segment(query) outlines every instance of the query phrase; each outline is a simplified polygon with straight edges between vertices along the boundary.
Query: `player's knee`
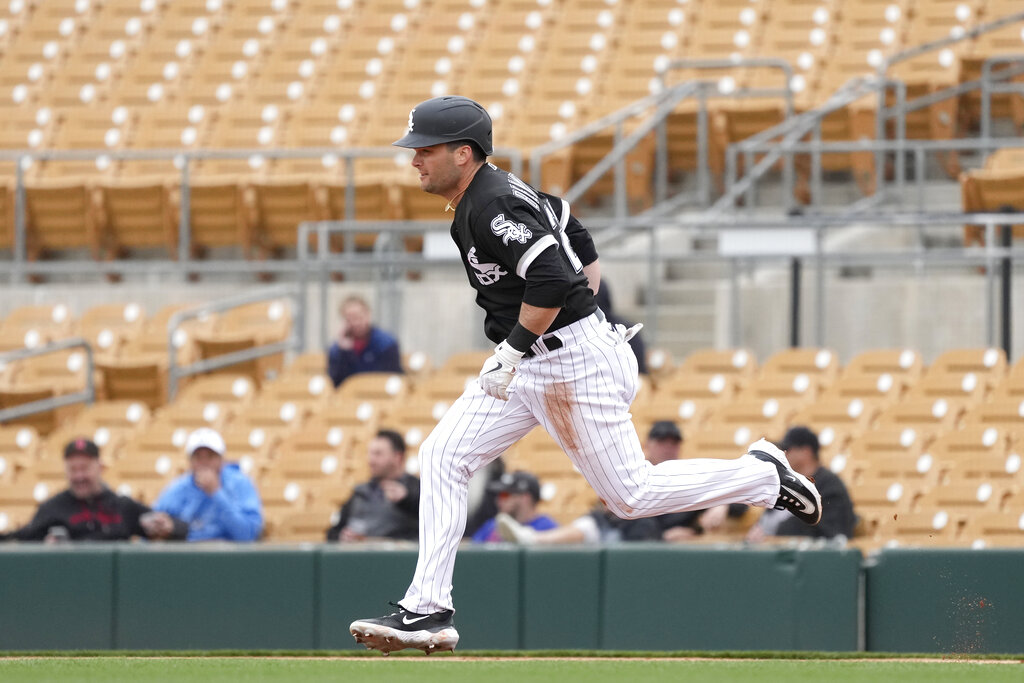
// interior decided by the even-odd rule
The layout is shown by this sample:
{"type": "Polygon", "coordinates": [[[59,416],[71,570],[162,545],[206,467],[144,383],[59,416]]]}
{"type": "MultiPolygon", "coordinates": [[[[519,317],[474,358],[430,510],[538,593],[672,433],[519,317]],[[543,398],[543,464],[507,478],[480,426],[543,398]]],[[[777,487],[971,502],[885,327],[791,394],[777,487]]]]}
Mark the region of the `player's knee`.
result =
{"type": "Polygon", "coordinates": [[[418,451],[419,466],[420,472],[426,472],[436,467],[439,461],[440,451],[436,440],[429,437],[422,442],[418,451]]]}
{"type": "Polygon", "coordinates": [[[418,454],[421,480],[426,473],[444,470],[454,475],[463,475],[459,467],[452,467],[452,460],[456,455],[444,448],[444,441],[429,437],[421,444],[418,454]]]}
{"type": "Polygon", "coordinates": [[[605,504],[617,517],[627,520],[632,520],[650,516],[650,513],[645,510],[639,500],[632,496],[620,496],[614,499],[606,499],[605,504]]]}

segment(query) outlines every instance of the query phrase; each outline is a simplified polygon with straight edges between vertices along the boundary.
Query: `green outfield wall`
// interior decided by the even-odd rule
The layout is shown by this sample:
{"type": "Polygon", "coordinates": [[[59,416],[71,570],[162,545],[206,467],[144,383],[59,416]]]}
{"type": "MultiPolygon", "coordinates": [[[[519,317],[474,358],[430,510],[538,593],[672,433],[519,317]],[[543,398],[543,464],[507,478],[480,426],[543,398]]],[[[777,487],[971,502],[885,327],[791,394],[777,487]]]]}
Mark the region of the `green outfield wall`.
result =
{"type": "MultiPolygon", "coordinates": [[[[1024,551],[886,551],[865,561],[856,550],[744,549],[633,544],[606,548],[523,549],[511,547],[466,548],[460,552],[455,574],[456,621],[464,649],[780,650],[960,652],[1024,652],[1024,583],[1020,579],[1024,551]]],[[[347,628],[352,619],[382,614],[403,595],[417,559],[414,546],[345,549],[338,546],[202,546],[141,544],[46,547],[25,545],[0,547],[0,650],[82,649],[355,649],[347,628]]]]}

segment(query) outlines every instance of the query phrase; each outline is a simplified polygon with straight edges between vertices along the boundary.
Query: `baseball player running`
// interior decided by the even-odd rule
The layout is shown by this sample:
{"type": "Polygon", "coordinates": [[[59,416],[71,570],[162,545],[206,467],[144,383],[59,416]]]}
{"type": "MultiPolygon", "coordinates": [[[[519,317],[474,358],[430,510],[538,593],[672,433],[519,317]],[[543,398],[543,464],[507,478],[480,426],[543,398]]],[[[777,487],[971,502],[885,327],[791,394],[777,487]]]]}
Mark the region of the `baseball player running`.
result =
{"type": "Polygon", "coordinates": [[[629,412],[638,384],[637,362],[628,341],[638,328],[611,327],[593,300],[601,272],[593,240],[562,199],[540,192],[485,160],[492,152],[492,123],[484,107],[465,97],[449,96],[430,99],[413,108],[405,135],[393,144],[415,150],[412,162],[424,191],[444,197],[455,211],[450,234],[459,248],[469,280],[486,315],[484,332],[497,346],[481,368],[479,380],[453,404],[419,450],[421,483],[418,562],[410,587],[389,615],[354,621],[349,628],[357,641],[384,653],[412,647],[428,653],[455,649],[460,637],[453,623],[452,580],[456,551],[467,522],[467,486],[471,476],[539,424],[554,438],[604,502],[619,517],[631,519],[737,503],[788,510],[806,523],[817,524],[821,514],[820,496],[813,483],[790,467],[784,453],[762,438],[735,460],[683,459],[652,465],[646,461],[629,412]]]}

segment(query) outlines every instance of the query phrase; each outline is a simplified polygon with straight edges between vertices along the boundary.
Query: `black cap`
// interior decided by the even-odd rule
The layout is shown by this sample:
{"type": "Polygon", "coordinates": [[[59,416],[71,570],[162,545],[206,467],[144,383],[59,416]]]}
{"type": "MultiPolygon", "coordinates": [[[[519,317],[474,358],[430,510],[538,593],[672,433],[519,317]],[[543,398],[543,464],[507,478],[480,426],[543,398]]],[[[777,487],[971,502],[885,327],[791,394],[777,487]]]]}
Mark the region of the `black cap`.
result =
{"type": "Polygon", "coordinates": [[[514,471],[516,472],[506,473],[488,485],[488,490],[494,493],[529,493],[535,502],[540,500],[540,484],[538,479],[531,473],[524,471],[514,471]]]}
{"type": "Polygon", "coordinates": [[[678,442],[682,442],[683,438],[681,431],[675,423],[670,421],[657,421],[652,426],[648,434],[647,439],[656,440],[670,439],[678,442]]]}
{"type": "Polygon", "coordinates": [[[493,153],[492,134],[492,121],[486,110],[478,103],[468,98],[460,96],[441,96],[424,101],[414,107],[409,116],[408,126],[403,137],[391,144],[401,147],[415,149],[448,142],[471,141],[477,144],[485,155],[489,156],[493,153]]]}
{"type": "Polygon", "coordinates": [[[99,458],[99,447],[92,441],[85,438],[76,438],[69,442],[64,449],[64,457],[65,459],[74,455],[86,455],[95,458],[99,458]]]}
{"type": "Polygon", "coordinates": [[[820,445],[818,437],[812,430],[804,426],[794,426],[787,431],[780,445],[781,450],[788,450],[794,447],[810,447],[813,453],[817,455],[819,451],[820,445]]]}

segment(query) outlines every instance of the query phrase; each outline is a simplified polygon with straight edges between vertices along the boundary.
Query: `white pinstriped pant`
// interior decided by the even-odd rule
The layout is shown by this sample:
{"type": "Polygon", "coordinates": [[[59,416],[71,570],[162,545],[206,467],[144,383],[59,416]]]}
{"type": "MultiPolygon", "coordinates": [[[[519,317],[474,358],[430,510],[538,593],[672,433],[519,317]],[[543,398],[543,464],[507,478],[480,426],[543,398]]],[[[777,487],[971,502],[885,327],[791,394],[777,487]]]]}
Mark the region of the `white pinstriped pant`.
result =
{"type": "Polygon", "coordinates": [[[780,484],[776,467],[747,455],[733,460],[683,459],[652,465],[646,460],[628,410],[638,388],[636,358],[623,336],[596,313],[554,332],[564,346],[547,354],[542,339],[533,348],[538,355],[523,360],[511,384],[509,402],[487,396],[475,382],[455,402],[421,446],[419,453],[421,484],[418,562],[411,585],[400,604],[411,612],[425,614],[453,608],[451,593],[455,556],[467,523],[467,485],[473,473],[494,459],[538,424],[553,436],[606,505],[620,517],[630,519],[738,503],[769,507],[777,500],[780,484]]]}

